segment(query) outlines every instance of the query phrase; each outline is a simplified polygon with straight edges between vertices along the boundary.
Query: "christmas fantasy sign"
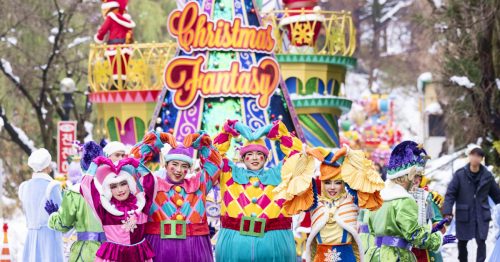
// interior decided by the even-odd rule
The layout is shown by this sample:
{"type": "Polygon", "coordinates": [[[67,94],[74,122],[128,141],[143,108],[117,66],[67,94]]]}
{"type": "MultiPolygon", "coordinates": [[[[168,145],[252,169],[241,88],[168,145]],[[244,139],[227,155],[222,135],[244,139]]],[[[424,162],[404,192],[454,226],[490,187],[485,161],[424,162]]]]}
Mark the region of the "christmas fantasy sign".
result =
{"type": "MultiPolygon", "coordinates": [[[[236,97],[253,97],[257,99],[257,106],[262,109],[266,109],[269,105],[271,98],[279,84],[279,65],[273,57],[266,57],[246,69],[239,61],[232,61],[228,69],[222,70],[206,70],[208,58],[205,54],[201,53],[194,56],[177,56],[169,62],[165,70],[164,79],[167,88],[174,92],[173,104],[179,109],[187,109],[195,103],[199,96],[204,97],[219,97],[223,96],[236,97]]],[[[169,16],[168,27],[170,34],[177,39],[180,49],[186,54],[190,54],[196,51],[250,51],[264,53],[272,53],[276,42],[272,34],[272,28],[269,24],[267,27],[248,26],[242,25],[241,18],[235,18],[232,22],[221,19],[212,22],[205,13],[200,13],[200,6],[195,2],[189,2],[183,10],[176,10],[169,16]]]]}
{"type": "MultiPolygon", "coordinates": [[[[289,130],[296,134],[301,140],[305,140],[287,88],[282,79],[279,65],[274,54],[278,42],[276,38],[276,28],[261,21],[258,7],[254,6],[254,1],[239,0],[227,1],[200,0],[183,2],[168,16],[167,25],[170,35],[175,38],[178,46],[177,54],[165,66],[163,73],[164,86],[155,109],[149,129],[172,133],[178,141],[182,141],[188,135],[203,129],[212,137],[221,132],[222,125],[228,119],[238,120],[255,130],[270,124],[277,120],[281,120],[289,130]]],[[[268,167],[277,164],[285,156],[278,150],[279,145],[267,139],[266,146],[271,149],[268,167]]],[[[237,151],[244,140],[235,138],[227,153],[228,157],[238,157],[237,151]]]]}

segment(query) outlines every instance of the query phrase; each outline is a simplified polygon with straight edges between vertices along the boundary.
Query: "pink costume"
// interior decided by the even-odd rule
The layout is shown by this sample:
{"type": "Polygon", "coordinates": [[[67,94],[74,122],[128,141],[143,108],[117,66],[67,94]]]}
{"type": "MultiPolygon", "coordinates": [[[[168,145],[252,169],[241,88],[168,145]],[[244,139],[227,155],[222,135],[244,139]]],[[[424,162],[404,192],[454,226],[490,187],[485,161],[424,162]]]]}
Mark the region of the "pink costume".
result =
{"type": "Polygon", "coordinates": [[[104,157],[98,157],[94,161],[82,181],[80,190],[85,199],[101,221],[107,240],[98,250],[96,256],[96,261],[136,262],[151,261],[154,254],[149,243],[144,237],[145,222],[147,222],[148,212],[151,206],[154,195],[154,180],[153,175],[136,160],[131,158],[123,159],[116,166],[108,159],[104,157]],[[123,201],[119,201],[114,198],[111,193],[110,184],[117,183],[125,180],[129,183],[130,193],[129,197],[123,201]],[[143,192],[139,192],[135,178],[139,173],[145,173],[141,179],[141,184],[143,188],[143,192]]]}

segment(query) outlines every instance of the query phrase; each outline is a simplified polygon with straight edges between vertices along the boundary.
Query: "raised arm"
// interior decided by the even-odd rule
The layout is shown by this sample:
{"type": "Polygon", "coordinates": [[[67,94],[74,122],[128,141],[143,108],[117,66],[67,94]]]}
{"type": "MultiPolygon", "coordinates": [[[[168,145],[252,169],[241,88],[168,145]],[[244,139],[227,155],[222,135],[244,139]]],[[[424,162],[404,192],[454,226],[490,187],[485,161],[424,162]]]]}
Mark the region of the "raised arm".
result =
{"type": "Polygon", "coordinates": [[[77,221],[76,214],[78,210],[80,201],[78,198],[81,197],[77,193],[73,193],[69,190],[67,190],[64,195],[60,208],[55,212],[50,215],[48,221],[48,227],[55,230],[65,233],[74,227],[74,223],[77,221]]]}
{"type": "Polygon", "coordinates": [[[218,134],[215,138],[213,142],[213,145],[217,150],[223,158],[227,159],[227,158],[226,154],[229,149],[231,145],[231,141],[233,137],[237,137],[241,134],[236,130],[235,126],[238,121],[236,120],[227,120],[223,127],[223,128],[222,132],[218,134]]]}
{"type": "Polygon", "coordinates": [[[222,157],[216,148],[212,144],[210,136],[204,131],[198,131],[197,133],[191,134],[185,137],[184,142],[184,147],[191,147],[198,150],[200,158],[200,167],[202,173],[200,177],[202,183],[206,183],[207,187],[207,192],[215,185],[218,183],[223,164],[222,157]]]}
{"type": "Polygon", "coordinates": [[[135,158],[140,159],[140,162],[145,165],[149,162],[157,160],[161,157],[161,150],[166,142],[167,143],[170,144],[174,149],[177,145],[175,138],[172,134],[163,132],[151,131],[145,135],[142,141],[138,143],[131,149],[131,153],[135,158]]]}
{"type": "Polygon", "coordinates": [[[272,126],[267,134],[267,138],[274,141],[279,141],[281,151],[286,155],[285,159],[286,158],[293,156],[293,155],[302,151],[303,145],[302,141],[292,134],[288,130],[283,122],[278,120],[278,121],[273,122],[272,126]]]}

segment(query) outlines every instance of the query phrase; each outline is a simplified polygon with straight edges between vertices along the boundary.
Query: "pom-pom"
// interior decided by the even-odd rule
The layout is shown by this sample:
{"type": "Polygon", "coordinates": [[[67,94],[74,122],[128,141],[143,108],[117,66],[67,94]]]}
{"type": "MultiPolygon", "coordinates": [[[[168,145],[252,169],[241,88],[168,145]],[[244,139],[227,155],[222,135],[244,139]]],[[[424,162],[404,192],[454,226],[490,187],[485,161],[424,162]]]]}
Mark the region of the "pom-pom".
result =
{"type": "MultiPolygon", "coordinates": [[[[80,162],[81,167],[83,171],[87,171],[90,165],[95,158],[99,156],[104,156],[103,150],[101,146],[92,141],[89,141],[83,145],[82,158],[80,162]]],[[[103,139],[101,142],[102,145],[102,141],[105,141],[103,139]]]]}

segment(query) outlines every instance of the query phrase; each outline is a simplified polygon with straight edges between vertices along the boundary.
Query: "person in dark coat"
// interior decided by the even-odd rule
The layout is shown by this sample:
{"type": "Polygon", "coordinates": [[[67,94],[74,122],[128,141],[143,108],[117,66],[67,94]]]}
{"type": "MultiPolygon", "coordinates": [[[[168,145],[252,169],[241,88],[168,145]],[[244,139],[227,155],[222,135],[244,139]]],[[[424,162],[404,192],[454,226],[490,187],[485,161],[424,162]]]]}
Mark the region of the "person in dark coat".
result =
{"type": "Polygon", "coordinates": [[[443,213],[450,221],[453,217],[452,212],[453,205],[456,203],[455,215],[456,219],[456,236],[458,240],[459,255],[458,257],[461,262],[468,261],[467,244],[470,239],[475,238],[478,247],[476,261],[485,261],[486,257],[486,246],[485,241],[487,238],[491,216],[490,206],[487,199],[489,195],[496,204],[500,203],[500,189],[493,176],[481,163],[484,157],[484,153],[481,148],[476,147],[469,151],[469,164],[456,171],[451,182],[448,186],[443,207],[443,213]]]}

